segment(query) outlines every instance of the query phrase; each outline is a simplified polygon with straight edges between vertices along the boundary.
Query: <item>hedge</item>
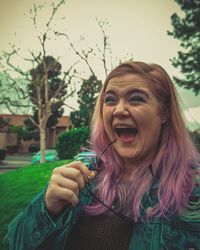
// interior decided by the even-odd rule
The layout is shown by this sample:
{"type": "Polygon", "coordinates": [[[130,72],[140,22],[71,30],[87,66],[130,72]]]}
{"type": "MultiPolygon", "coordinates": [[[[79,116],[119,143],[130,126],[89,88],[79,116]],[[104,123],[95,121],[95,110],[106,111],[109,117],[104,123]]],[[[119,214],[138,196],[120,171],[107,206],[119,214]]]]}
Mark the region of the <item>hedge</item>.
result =
{"type": "Polygon", "coordinates": [[[16,153],[18,151],[19,147],[19,145],[7,145],[6,148],[7,152],[10,153],[16,153]]]}
{"type": "Polygon", "coordinates": [[[196,131],[193,132],[190,132],[190,134],[194,142],[194,143],[200,153],[200,132],[196,131]]]}
{"type": "Polygon", "coordinates": [[[59,159],[72,159],[75,155],[81,151],[81,147],[83,147],[86,143],[87,139],[89,138],[90,132],[89,128],[87,127],[83,127],[79,128],[71,129],[70,131],[66,131],[62,133],[58,136],[58,141],[56,147],[58,154],[59,159]]]}
{"type": "Polygon", "coordinates": [[[40,145],[38,144],[31,144],[29,147],[29,152],[34,153],[39,151],[40,149],[40,145]]]}
{"type": "Polygon", "coordinates": [[[5,159],[6,153],[6,151],[2,149],[0,149],[0,161],[5,159]]]}

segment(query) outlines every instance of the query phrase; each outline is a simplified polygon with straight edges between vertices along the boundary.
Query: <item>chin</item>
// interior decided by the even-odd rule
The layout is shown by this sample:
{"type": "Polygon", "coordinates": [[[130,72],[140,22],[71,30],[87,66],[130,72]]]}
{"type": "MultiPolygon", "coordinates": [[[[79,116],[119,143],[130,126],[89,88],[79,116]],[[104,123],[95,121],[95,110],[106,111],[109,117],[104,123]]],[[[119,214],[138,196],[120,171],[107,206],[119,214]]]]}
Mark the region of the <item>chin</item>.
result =
{"type": "Polygon", "coordinates": [[[122,151],[117,151],[119,156],[124,160],[133,160],[138,158],[138,154],[135,153],[134,155],[133,152],[128,153],[126,149],[122,151]]]}

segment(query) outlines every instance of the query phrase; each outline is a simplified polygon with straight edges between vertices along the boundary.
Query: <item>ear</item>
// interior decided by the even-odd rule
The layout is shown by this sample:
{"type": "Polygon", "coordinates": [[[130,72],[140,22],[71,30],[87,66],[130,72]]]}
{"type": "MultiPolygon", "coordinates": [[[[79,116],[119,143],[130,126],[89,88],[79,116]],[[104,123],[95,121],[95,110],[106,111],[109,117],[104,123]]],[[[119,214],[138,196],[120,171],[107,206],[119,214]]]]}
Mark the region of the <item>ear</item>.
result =
{"type": "Polygon", "coordinates": [[[165,112],[162,116],[161,120],[162,124],[164,124],[168,121],[169,117],[169,113],[167,112],[165,112]]]}
{"type": "Polygon", "coordinates": [[[169,117],[169,111],[165,106],[165,108],[160,110],[161,123],[164,124],[168,121],[169,117]]]}
{"type": "Polygon", "coordinates": [[[161,110],[161,120],[162,124],[165,124],[169,119],[169,111],[166,107],[162,112],[161,110]]]}
{"type": "Polygon", "coordinates": [[[161,120],[162,124],[165,124],[167,122],[168,118],[164,116],[164,118],[163,116],[161,120]]]}

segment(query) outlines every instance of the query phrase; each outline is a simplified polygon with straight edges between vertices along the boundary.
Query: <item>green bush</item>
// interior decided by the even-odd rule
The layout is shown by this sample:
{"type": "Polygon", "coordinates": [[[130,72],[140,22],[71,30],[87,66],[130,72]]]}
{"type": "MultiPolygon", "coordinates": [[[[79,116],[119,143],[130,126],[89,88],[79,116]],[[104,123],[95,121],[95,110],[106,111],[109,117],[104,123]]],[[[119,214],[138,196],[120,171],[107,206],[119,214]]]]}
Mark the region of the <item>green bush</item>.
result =
{"type": "Polygon", "coordinates": [[[6,151],[2,149],[0,149],[0,161],[5,159],[6,153],[6,151]]]}
{"type": "Polygon", "coordinates": [[[64,132],[60,134],[58,138],[58,142],[56,146],[58,153],[59,158],[62,159],[70,159],[78,153],[80,152],[82,146],[84,146],[86,142],[89,137],[90,133],[90,131],[88,127],[82,127],[80,128],[76,128],[69,131],[64,132]]]}
{"type": "Polygon", "coordinates": [[[7,152],[10,153],[16,153],[18,151],[19,147],[19,145],[7,145],[6,148],[7,152]]]}
{"type": "Polygon", "coordinates": [[[38,144],[31,144],[29,147],[29,152],[34,153],[39,151],[40,149],[40,145],[38,144]]]}
{"type": "Polygon", "coordinates": [[[194,132],[190,132],[190,134],[199,152],[200,152],[200,132],[196,131],[192,131],[194,132]]]}

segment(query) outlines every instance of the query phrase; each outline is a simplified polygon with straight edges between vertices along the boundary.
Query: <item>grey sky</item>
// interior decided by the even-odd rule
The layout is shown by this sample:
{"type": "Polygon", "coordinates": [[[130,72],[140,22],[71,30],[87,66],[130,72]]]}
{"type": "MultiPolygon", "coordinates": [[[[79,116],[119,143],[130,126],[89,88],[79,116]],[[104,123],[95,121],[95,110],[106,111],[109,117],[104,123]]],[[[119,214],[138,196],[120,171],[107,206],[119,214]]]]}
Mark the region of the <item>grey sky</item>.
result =
{"type": "MultiPolygon", "coordinates": [[[[113,56],[119,58],[125,58],[126,55],[132,55],[135,60],[158,63],[162,65],[170,75],[179,75],[179,72],[171,65],[170,58],[176,56],[179,46],[179,42],[171,37],[167,36],[167,31],[172,29],[170,22],[170,16],[175,12],[182,14],[177,4],[172,0],[128,0],[124,1],[118,0],[67,0],[65,6],[60,12],[60,16],[65,16],[66,20],[58,23],[56,28],[67,31],[74,42],[80,41],[80,36],[86,37],[89,46],[95,46],[96,43],[101,43],[101,38],[99,29],[95,20],[95,16],[101,19],[107,19],[109,23],[106,30],[110,37],[113,56]]],[[[1,34],[0,45],[0,50],[8,49],[8,42],[14,42],[25,51],[30,48],[37,48],[37,43],[35,40],[28,15],[23,14],[32,6],[33,0],[0,0],[0,30],[1,34]]],[[[49,54],[61,57],[62,64],[67,64],[73,61],[73,56],[69,54],[64,45],[58,44],[57,41],[53,41],[48,48],[49,54]]],[[[178,89],[184,104],[185,108],[196,109],[190,112],[200,112],[196,107],[200,107],[200,96],[196,97],[190,90],[178,89]]],[[[104,80],[104,76],[99,66],[95,62],[95,69],[100,79],[104,80]]],[[[40,20],[41,28],[46,15],[44,13],[40,20]]],[[[196,119],[196,113],[191,115],[196,119]]],[[[39,0],[36,3],[44,2],[39,0]]]]}

